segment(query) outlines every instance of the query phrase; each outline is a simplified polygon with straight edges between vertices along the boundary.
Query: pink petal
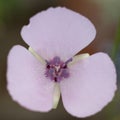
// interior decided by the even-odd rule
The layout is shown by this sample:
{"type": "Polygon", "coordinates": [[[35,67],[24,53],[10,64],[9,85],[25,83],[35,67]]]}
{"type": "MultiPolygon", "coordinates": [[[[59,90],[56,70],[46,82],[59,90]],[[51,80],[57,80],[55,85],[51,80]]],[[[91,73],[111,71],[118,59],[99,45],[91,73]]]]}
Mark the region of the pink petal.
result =
{"type": "Polygon", "coordinates": [[[53,92],[54,86],[53,82],[47,79],[46,78],[44,74],[45,72],[45,66],[44,66],[30,53],[24,48],[21,46],[16,46],[14,47],[13,47],[9,54],[8,59],[8,66],[7,77],[8,83],[7,87],[9,92],[13,99],[17,102],[22,106],[30,110],[37,111],[41,111],[43,112],[48,111],[52,108],[53,102],[53,92]]]}
{"type": "Polygon", "coordinates": [[[81,117],[86,117],[94,114],[98,112],[109,103],[112,99],[114,95],[116,88],[116,74],[114,66],[112,62],[108,56],[106,54],[102,53],[98,53],[80,61],[73,66],[71,66],[71,75],[70,79],[62,81],[61,82],[61,90],[63,103],[65,108],[68,112],[74,116],[81,117]]]}
{"type": "Polygon", "coordinates": [[[56,7],[58,8],[50,8],[47,10],[39,13],[34,16],[30,19],[30,21],[29,25],[23,27],[21,33],[22,36],[25,42],[41,55],[44,58],[48,60],[48,59],[52,59],[53,57],[58,56],[62,58],[60,59],[67,60],[73,56],[82,49],[92,42],[95,37],[96,33],[96,31],[93,24],[85,17],[73,11],[66,8],[56,7]]]}

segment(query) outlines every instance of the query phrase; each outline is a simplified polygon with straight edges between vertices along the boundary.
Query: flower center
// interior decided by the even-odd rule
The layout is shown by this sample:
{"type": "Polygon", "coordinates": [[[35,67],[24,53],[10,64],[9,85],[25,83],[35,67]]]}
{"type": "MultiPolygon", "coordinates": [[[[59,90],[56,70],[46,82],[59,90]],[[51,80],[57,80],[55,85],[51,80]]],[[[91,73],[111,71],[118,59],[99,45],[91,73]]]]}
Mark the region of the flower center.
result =
{"type": "Polygon", "coordinates": [[[52,80],[54,80],[56,82],[60,82],[62,79],[70,77],[69,76],[69,70],[67,64],[73,60],[71,59],[69,59],[69,60],[65,62],[61,61],[61,59],[60,58],[56,56],[56,58],[55,56],[52,60],[48,61],[45,62],[47,62],[46,67],[46,69],[45,76],[52,80]]]}

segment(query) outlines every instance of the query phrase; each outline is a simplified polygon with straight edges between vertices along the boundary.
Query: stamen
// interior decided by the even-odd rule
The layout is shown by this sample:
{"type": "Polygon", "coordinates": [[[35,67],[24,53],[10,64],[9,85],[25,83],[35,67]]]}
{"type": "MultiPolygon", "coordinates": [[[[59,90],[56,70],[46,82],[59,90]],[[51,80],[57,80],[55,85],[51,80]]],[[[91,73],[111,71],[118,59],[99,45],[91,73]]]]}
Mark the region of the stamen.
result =
{"type": "Polygon", "coordinates": [[[57,82],[57,77],[54,77],[54,81],[57,82]]]}
{"type": "Polygon", "coordinates": [[[65,63],[65,64],[69,64],[67,63],[72,62],[73,58],[68,59],[65,63]]]}
{"type": "Polygon", "coordinates": [[[67,67],[67,65],[65,64],[61,67],[64,69],[68,68],[67,67]]]}
{"type": "Polygon", "coordinates": [[[71,60],[71,59],[65,62],[61,61],[59,57],[57,56],[52,59],[53,60],[48,61],[46,60],[47,65],[46,66],[46,71],[45,76],[52,80],[54,80],[56,82],[60,82],[62,79],[70,77],[69,76],[69,70],[67,66],[67,65],[71,60]]]}
{"type": "Polygon", "coordinates": [[[47,65],[47,69],[50,69],[50,65],[47,65]]]}

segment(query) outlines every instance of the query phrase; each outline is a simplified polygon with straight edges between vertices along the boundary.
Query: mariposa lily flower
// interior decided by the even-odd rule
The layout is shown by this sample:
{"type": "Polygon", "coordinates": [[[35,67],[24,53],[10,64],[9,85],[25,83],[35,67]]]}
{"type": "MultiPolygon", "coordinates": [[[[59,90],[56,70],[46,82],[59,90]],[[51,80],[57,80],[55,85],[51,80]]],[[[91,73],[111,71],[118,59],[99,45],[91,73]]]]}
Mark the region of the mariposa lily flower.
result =
{"type": "Polygon", "coordinates": [[[114,95],[116,88],[116,72],[113,63],[107,54],[101,52],[91,55],[87,54],[75,55],[82,49],[92,42],[96,35],[96,31],[94,25],[85,17],[73,11],[66,8],[56,7],[58,8],[50,8],[47,10],[39,13],[34,16],[30,19],[30,23],[22,28],[21,34],[23,39],[30,47],[27,49],[19,45],[14,46],[11,50],[8,56],[7,84],[7,88],[14,101],[18,102],[22,106],[30,110],[35,111],[45,112],[49,111],[53,108],[56,108],[58,104],[60,96],[61,95],[64,107],[71,115],[78,117],[86,117],[94,114],[98,112],[111,101],[114,95]]]}

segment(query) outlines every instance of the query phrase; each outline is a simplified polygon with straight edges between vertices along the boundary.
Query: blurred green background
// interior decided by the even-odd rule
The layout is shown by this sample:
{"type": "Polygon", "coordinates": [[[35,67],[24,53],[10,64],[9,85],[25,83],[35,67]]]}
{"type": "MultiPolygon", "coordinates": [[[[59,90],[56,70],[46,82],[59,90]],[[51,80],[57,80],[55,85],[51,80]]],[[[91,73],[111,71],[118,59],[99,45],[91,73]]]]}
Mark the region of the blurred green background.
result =
{"type": "Polygon", "coordinates": [[[118,88],[118,89],[114,98],[113,101],[100,112],[93,116],[86,118],[84,118],[84,120],[120,120],[120,91],[119,87],[120,73],[120,0],[65,0],[0,0],[0,120],[51,120],[55,119],[66,120],[77,120],[78,118],[73,117],[70,115],[65,111],[61,101],[57,109],[52,111],[48,113],[42,113],[32,112],[27,110],[23,108],[13,101],[9,95],[7,90],[6,89],[6,84],[7,84],[6,80],[7,58],[8,53],[11,48],[12,47],[17,44],[23,45],[23,46],[27,47],[27,46],[23,41],[20,35],[20,33],[22,26],[28,23],[30,17],[37,13],[50,7],[60,6],[64,6],[77,12],[78,12],[87,17],[93,22],[97,30],[97,35],[94,41],[88,47],[81,51],[82,53],[84,52],[88,52],[91,54],[100,51],[108,53],[114,61],[117,70],[118,88]]]}

